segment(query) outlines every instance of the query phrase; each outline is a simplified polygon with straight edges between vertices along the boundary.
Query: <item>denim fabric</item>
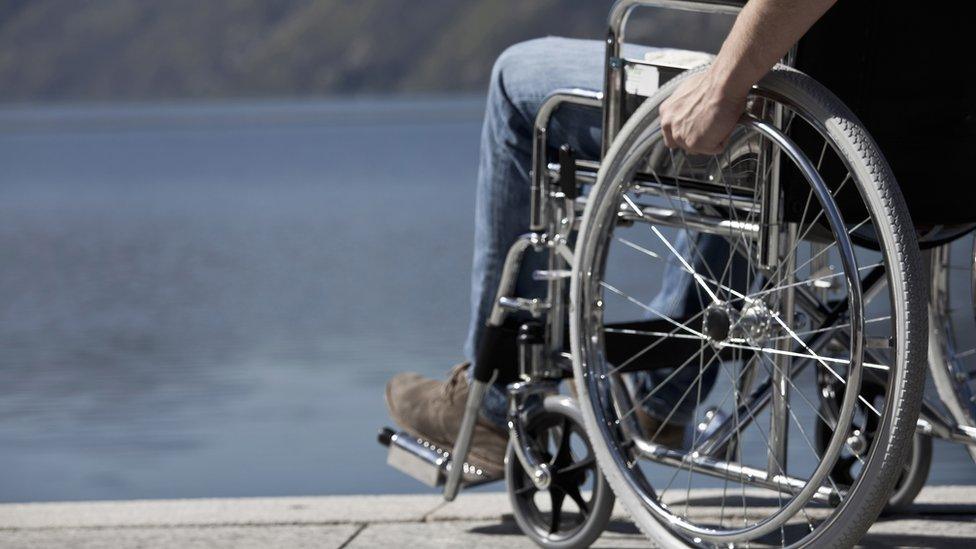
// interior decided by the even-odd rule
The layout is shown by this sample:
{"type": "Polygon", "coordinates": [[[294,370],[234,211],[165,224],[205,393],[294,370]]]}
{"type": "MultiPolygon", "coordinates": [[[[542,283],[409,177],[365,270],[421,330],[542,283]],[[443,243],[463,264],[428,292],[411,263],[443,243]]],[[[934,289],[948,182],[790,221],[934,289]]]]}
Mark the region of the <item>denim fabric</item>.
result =
{"type": "MultiPolygon", "coordinates": [[[[468,359],[473,362],[484,325],[493,305],[506,253],[518,236],[528,231],[530,195],[529,173],[532,155],[532,128],[536,112],[547,95],[559,88],[603,89],[604,47],[602,42],[549,37],[521,43],[508,48],[498,59],[492,71],[482,135],[476,195],[475,233],[471,302],[472,312],[465,352],[468,359]]],[[[568,107],[558,110],[550,125],[550,146],[568,143],[583,157],[599,158],[601,116],[598,110],[568,107]]],[[[674,259],[666,267],[661,293],[653,300],[652,307],[674,318],[693,314],[702,308],[694,281],[674,259]]],[[[688,367],[645,403],[645,411],[662,420],[676,407],[681,396],[698,375],[698,367],[688,367]]],[[[691,263],[691,245],[694,238],[706,262],[721,269],[729,252],[723,239],[681,233],[675,245],[691,263]]],[[[517,296],[538,297],[545,295],[545,284],[531,279],[533,270],[545,268],[544,256],[529,254],[523,264],[516,287],[517,296]]],[[[507,400],[503,386],[489,388],[483,410],[485,417],[496,424],[504,425],[507,400]]],[[[668,372],[655,371],[636,373],[631,381],[638,393],[656,385],[668,372]]],[[[694,399],[684,399],[671,421],[687,424],[694,410],[694,399]]],[[[716,368],[712,367],[703,377],[702,394],[706,394],[714,381],[716,368]]],[[[637,57],[652,49],[634,47],[625,54],[637,57]]]]}

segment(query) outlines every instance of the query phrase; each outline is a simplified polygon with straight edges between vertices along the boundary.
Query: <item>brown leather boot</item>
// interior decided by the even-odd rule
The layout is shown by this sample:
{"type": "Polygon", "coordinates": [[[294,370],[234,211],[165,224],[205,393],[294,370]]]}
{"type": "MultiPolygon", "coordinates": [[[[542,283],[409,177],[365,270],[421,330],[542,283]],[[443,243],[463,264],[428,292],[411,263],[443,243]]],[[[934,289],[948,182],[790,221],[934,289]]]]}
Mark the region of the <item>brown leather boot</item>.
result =
{"type": "Polygon", "coordinates": [[[683,448],[685,427],[686,426],[669,422],[662,427],[662,421],[644,412],[642,408],[638,407],[634,414],[635,414],[644,436],[648,441],[675,449],[683,448]]]}
{"type": "MultiPolygon", "coordinates": [[[[662,422],[644,412],[642,408],[638,406],[634,413],[642,432],[642,435],[649,441],[676,449],[682,448],[684,441],[684,436],[685,426],[670,422],[658,431],[661,426],[662,422]],[[657,433],[656,439],[651,439],[657,433]]],[[[566,381],[568,393],[574,398],[578,400],[577,390],[574,379],[568,377],[566,381]]]]}
{"type": "MultiPolygon", "coordinates": [[[[415,373],[398,374],[389,381],[386,388],[386,401],[391,418],[403,429],[448,450],[453,447],[463,417],[468,391],[466,372],[471,364],[463,363],[454,367],[447,381],[429,379],[415,373]]],[[[475,425],[473,438],[467,462],[482,469],[491,477],[502,477],[504,468],[504,458],[508,441],[508,433],[479,417],[475,425]]]]}

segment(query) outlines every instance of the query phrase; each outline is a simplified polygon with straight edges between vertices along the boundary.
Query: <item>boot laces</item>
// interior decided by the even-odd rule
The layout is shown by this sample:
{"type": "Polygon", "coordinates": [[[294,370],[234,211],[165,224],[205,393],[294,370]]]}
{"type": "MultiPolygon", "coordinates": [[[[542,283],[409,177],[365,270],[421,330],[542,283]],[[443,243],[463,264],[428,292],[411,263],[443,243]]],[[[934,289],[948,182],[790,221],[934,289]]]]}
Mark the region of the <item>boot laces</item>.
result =
{"type": "Polygon", "coordinates": [[[442,386],[442,396],[450,402],[452,402],[458,386],[464,381],[465,386],[467,382],[466,377],[466,372],[471,363],[464,362],[457,365],[452,368],[449,378],[442,386]]]}

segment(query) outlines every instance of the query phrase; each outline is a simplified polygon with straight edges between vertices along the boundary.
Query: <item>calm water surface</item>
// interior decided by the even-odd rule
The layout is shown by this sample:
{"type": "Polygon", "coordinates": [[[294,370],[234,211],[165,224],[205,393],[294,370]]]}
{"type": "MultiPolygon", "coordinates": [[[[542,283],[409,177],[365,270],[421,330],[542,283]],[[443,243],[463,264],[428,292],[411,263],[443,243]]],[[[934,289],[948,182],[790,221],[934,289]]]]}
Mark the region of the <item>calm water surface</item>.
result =
{"type": "MultiPolygon", "coordinates": [[[[385,466],[374,432],[387,423],[382,386],[392,374],[408,369],[439,377],[458,360],[467,324],[474,184],[482,98],[430,100],[195,104],[151,106],[20,107],[0,109],[0,469],[1,501],[414,492],[425,488],[385,466]]],[[[976,469],[958,447],[940,444],[932,476],[933,482],[976,482],[976,469]]]]}

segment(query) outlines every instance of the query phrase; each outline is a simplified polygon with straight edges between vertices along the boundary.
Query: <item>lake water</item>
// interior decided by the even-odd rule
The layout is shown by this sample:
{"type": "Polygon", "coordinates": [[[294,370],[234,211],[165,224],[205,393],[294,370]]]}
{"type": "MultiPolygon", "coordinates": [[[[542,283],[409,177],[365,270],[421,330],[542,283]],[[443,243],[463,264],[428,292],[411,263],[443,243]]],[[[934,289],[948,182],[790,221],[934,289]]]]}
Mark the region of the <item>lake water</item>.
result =
{"type": "MultiPolygon", "coordinates": [[[[419,492],[426,488],[385,466],[385,454],[375,442],[376,428],[388,424],[382,390],[389,376],[408,369],[440,377],[459,359],[467,324],[474,182],[483,98],[439,99],[0,108],[0,475],[0,501],[419,492]]],[[[976,482],[976,469],[958,446],[937,443],[932,483],[976,482]]]]}

